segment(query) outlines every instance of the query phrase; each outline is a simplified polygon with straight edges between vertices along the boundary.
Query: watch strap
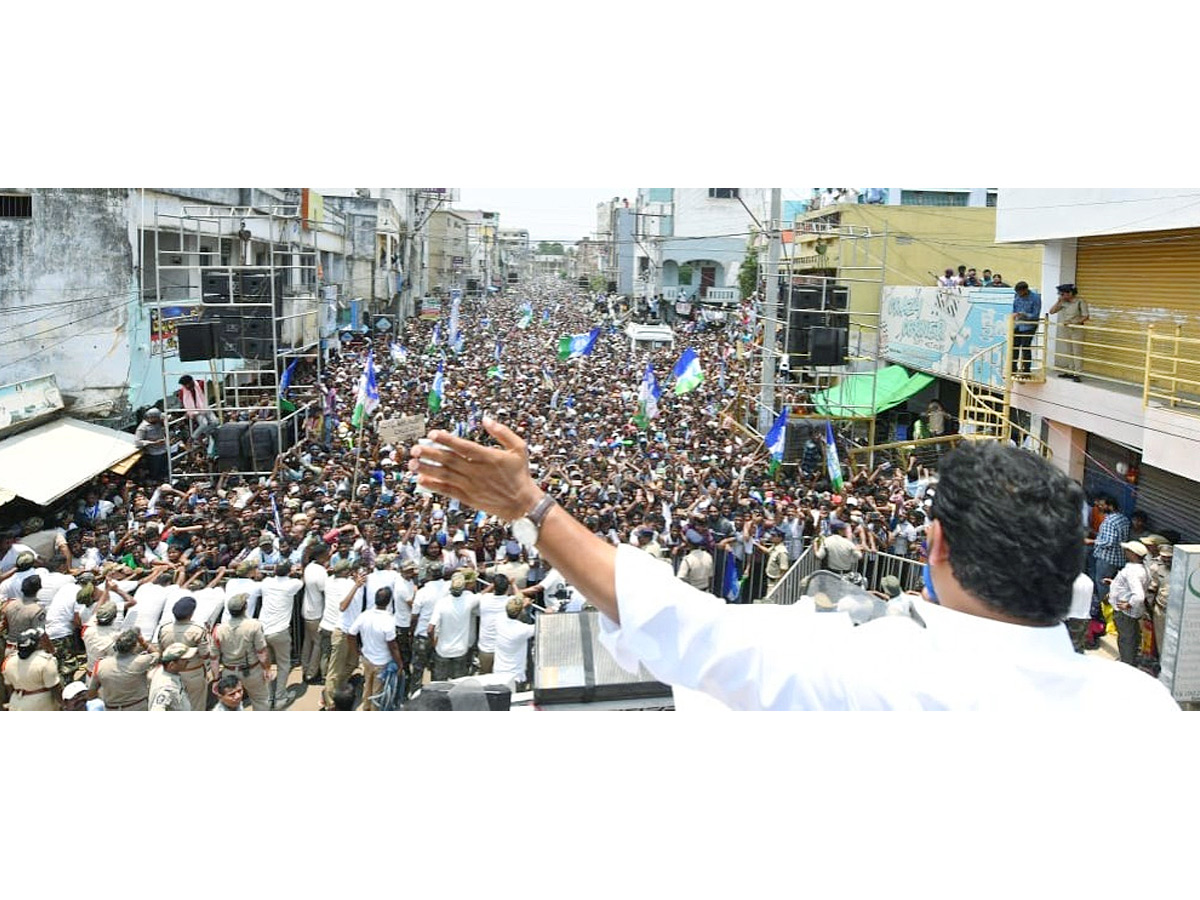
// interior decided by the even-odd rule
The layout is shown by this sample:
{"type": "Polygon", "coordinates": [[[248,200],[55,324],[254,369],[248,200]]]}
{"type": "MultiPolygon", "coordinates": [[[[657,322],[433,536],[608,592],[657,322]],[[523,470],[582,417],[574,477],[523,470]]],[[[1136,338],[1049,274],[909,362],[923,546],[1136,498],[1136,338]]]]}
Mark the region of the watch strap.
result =
{"type": "Polygon", "coordinates": [[[555,500],[549,493],[545,493],[542,498],[526,516],[539,530],[542,526],[544,521],[551,507],[555,505],[555,500]]]}

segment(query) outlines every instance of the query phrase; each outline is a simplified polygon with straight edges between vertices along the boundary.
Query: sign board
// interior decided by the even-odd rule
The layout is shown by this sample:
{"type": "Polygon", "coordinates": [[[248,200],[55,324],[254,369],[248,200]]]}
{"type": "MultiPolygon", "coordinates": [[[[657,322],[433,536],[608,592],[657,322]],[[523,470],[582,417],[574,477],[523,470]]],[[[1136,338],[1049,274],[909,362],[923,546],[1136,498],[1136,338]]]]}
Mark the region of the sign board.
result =
{"type": "MultiPolygon", "coordinates": [[[[890,361],[912,368],[958,380],[968,359],[985,349],[1006,341],[1006,318],[1012,311],[1013,294],[1011,289],[948,288],[912,286],[896,286],[883,288],[880,312],[880,355],[890,361]]],[[[1003,374],[997,366],[995,371],[981,373],[986,383],[999,387],[1003,385],[1003,374]]]]}
{"type": "Polygon", "coordinates": [[[411,415],[381,421],[377,427],[377,431],[382,441],[394,446],[400,444],[410,445],[425,436],[427,428],[425,415],[411,415]]]}
{"type": "Polygon", "coordinates": [[[62,410],[64,406],[54,374],[0,386],[0,433],[62,410]]]}
{"type": "Polygon", "coordinates": [[[1200,702],[1200,545],[1175,545],[1169,581],[1169,591],[1160,661],[1160,678],[1178,702],[1200,702]]]}
{"type": "Polygon", "coordinates": [[[420,318],[424,320],[435,320],[439,318],[441,313],[441,300],[436,297],[427,296],[420,299],[421,305],[420,318]]]}
{"type": "Polygon", "coordinates": [[[150,334],[150,355],[155,356],[166,354],[172,355],[178,352],[178,325],[192,323],[200,321],[201,306],[196,305],[176,306],[153,307],[149,308],[150,334]]]}

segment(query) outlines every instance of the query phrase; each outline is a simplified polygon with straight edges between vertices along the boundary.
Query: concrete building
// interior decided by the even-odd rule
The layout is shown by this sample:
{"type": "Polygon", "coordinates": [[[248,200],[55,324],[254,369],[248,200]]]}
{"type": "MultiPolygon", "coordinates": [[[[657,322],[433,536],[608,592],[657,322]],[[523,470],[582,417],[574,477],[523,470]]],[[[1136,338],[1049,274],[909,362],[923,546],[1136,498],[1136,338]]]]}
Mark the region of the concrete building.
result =
{"type": "MultiPolygon", "coordinates": [[[[330,307],[343,297],[353,273],[347,261],[347,221],[338,211],[324,208],[320,193],[296,188],[115,188],[107,189],[4,189],[0,194],[0,326],[8,352],[0,354],[0,383],[11,383],[53,372],[68,413],[122,427],[133,424],[136,410],[170,395],[176,385],[163,385],[161,354],[177,355],[176,326],[197,316],[204,291],[202,268],[218,266],[264,267],[276,273],[282,312],[319,299],[330,307]]],[[[207,378],[207,363],[175,364],[177,368],[207,378]]]]}
{"type": "Polygon", "coordinates": [[[531,248],[529,230],[521,228],[500,228],[498,232],[499,270],[506,285],[529,280],[531,271],[531,248]]]}
{"type": "Polygon", "coordinates": [[[496,287],[501,286],[501,280],[499,231],[500,215],[494,211],[454,209],[455,213],[467,223],[467,245],[466,289],[482,290],[489,285],[496,287]]]}
{"type": "Polygon", "coordinates": [[[1045,381],[1012,385],[1012,405],[1028,418],[1029,428],[1051,447],[1054,462],[1093,491],[1110,491],[1129,514],[1135,507],[1149,513],[1152,531],[1177,530],[1186,542],[1200,541],[1200,363],[1200,221],[1200,189],[1168,188],[1160,189],[1000,189],[995,240],[1014,247],[1041,244],[1044,249],[1041,270],[1026,280],[1041,292],[1043,317],[1056,300],[1055,285],[1073,282],[1089,305],[1090,319],[1072,342],[1053,317],[1045,347],[1045,381]],[[1079,368],[1080,381],[1057,377],[1079,368]]]}
{"type": "Polygon", "coordinates": [[[466,288],[469,252],[469,220],[456,210],[438,209],[429,214],[429,260],[427,272],[429,293],[443,293],[453,288],[466,288]]]}

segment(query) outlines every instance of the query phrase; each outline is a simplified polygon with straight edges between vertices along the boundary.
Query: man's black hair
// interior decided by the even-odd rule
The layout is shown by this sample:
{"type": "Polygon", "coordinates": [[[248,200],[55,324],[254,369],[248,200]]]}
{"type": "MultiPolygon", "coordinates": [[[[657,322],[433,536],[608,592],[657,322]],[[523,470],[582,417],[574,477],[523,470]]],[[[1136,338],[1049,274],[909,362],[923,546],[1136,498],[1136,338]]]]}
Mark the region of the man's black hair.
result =
{"type": "Polygon", "coordinates": [[[216,683],[216,691],[220,694],[225,694],[242,684],[240,677],[234,674],[226,674],[219,679],[216,683]]]}
{"type": "Polygon", "coordinates": [[[386,608],[392,602],[393,594],[392,588],[385,586],[377,590],[374,597],[374,603],[377,608],[386,608]]]}
{"type": "Polygon", "coordinates": [[[1079,513],[1084,497],[1079,485],[1044,459],[1028,451],[989,441],[968,441],[943,458],[938,491],[930,515],[940,522],[948,545],[950,569],[963,588],[992,609],[1037,625],[1051,625],[1063,620],[1071,605],[1073,584],[1083,567],[1085,554],[1084,529],[1079,513]]]}
{"type": "Polygon", "coordinates": [[[337,688],[331,693],[331,697],[333,704],[333,709],[337,711],[353,711],[356,694],[354,686],[347,683],[337,688]]]}
{"type": "Polygon", "coordinates": [[[24,597],[33,597],[42,589],[42,581],[39,574],[34,574],[27,577],[22,584],[22,593],[24,597]]]}

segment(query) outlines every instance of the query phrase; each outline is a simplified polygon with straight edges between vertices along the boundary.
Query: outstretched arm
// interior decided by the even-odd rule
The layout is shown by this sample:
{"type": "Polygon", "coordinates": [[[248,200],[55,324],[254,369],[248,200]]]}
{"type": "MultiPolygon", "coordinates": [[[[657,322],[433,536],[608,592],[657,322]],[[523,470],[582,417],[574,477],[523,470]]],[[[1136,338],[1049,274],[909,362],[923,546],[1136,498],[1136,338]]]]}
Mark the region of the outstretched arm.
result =
{"type": "MultiPolygon", "coordinates": [[[[488,448],[439,430],[429,433],[434,444],[413,447],[410,468],[418,473],[419,486],[453,497],[470,506],[509,521],[522,517],[537,505],[544,493],[530,476],[525,442],[507,427],[490,418],[484,418],[483,428],[501,444],[500,448],[488,448]]],[[[619,622],[615,584],[616,548],[598,537],[556,504],[544,519],[537,546],[539,553],[611,620],[619,622]]]]}

